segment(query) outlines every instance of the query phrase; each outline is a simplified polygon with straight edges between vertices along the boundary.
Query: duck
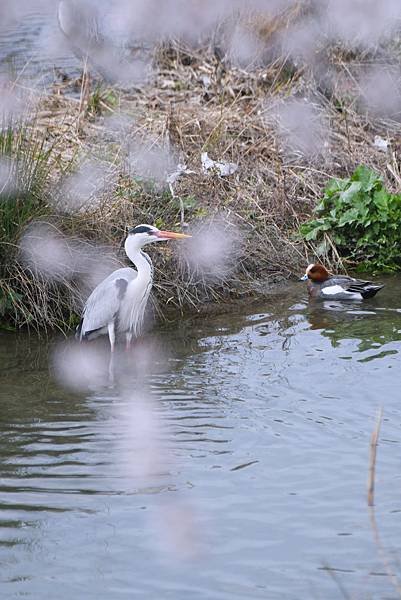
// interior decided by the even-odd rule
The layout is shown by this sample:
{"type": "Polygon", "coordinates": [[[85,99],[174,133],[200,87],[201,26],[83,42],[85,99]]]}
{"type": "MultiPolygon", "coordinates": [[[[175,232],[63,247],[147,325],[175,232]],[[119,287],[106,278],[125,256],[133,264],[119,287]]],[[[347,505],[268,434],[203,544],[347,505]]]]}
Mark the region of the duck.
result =
{"type": "Polygon", "coordinates": [[[334,300],[362,300],[373,297],[385,286],[382,284],[375,284],[369,281],[362,280],[343,275],[334,275],[329,272],[324,265],[317,263],[313,263],[308,266],[304,275],[300,280],[307,281],[308,292],[311,298],[327,299],[334,300]]]}

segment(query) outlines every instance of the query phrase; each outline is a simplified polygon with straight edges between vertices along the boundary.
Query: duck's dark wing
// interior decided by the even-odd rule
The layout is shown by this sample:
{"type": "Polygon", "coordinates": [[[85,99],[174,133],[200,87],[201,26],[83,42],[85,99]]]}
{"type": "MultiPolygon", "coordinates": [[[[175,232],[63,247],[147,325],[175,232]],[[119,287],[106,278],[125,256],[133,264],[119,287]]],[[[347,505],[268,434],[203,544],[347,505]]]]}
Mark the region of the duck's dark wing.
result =
{"type": "Polygon", "coordinates": [[[325,287],[337,285],[342,287],[346,291],[351,293],[360,294],[363,299],[374,297],[378,291],[384,287],[382,284],[375,284],[369,281],[362,280],[346,276],[331,276],[325,283],[324,281],[323,287],[325,287]]]}

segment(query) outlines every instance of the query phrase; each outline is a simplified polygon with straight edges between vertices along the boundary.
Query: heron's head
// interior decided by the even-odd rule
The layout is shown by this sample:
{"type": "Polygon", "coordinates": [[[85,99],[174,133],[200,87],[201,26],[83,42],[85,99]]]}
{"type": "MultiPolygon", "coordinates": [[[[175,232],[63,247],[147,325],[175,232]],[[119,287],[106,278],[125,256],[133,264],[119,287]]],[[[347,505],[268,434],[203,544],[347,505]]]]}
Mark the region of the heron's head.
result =
{"type": "Polygon", "coordinates": [[[159,230],[157,227],[145,224],[143,224],[129,229],[127,238],[125,244],[138,249],[149,243],[173,239],[183,239],[191,237],[190,235],[169,231],[159,230]]]}
{"type": "Polygon", "coordinates": [[[323,265],[319,264],[310,264],[307,268],[305,274],[301,279],[303,281],[309,279],[317,283],[321,283],[327,280],[330,276],[329,272],[323,265]]]}

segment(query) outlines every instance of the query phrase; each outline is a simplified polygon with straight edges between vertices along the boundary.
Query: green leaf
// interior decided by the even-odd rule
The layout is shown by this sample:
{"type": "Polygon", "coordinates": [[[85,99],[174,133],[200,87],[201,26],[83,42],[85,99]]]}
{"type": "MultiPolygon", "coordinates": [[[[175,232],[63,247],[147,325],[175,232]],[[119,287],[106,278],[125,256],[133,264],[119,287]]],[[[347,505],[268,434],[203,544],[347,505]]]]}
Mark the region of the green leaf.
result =
{"type": "Polygon", "coordinates": [[[380,177],[373,171],[364,165],[360,165],[355,171],[351,178],[352,181],[361,183],[361,190],[365,192],[369,192],[378,186],[382,185],[382,181],[380,177]]]}
{"type": "Polygon", "coordinates": [[[355,208],[351,208],[341,215],[340,219],[338,221],[337,226],[339,227],[343,227],[344,225],[354,223],[357,219],[359,215],[359,211],[355,208]]]}
{"type": "Polygon", "coordinates": [[[374,202],[377,208],[386,210],[388,209],[389,201],[391,197],[385,189],[381,189],[374,192],[373,197],[374,202]]]}
{"type": "Polygon", "coordinates": [[[345,190],[349,183],[349,179],[345,179],[333,178],[328,183],[325,189],[325,197],[329,197],[329,198],[341,191],[345,190]]]}
{"type": "Polygon", "coordinates": [[[362,188],[362,184],[359,182],[352,182],[349,187],[343,191],[339,194],[339,200],[344,203],[352,203],[355,199],[355,198],[358,193],[362,188]]]}
{"type": "MultiPolygon", "coordinates": [[[[320,241],[320,252],[325,246],[324,232],[329,231],[331,239],[344,258],[348,258],[370,266],[373,270],[401,270],[401,195],[394,195],[387,191],[380,176],[366,166],[360,165],[350,178],[329,180],[322,199],[316,208],[319,218],[308,221],[301,226],[300,233],[306,240],[320,241]]],[[[331,251],[327,247],[326,252],[331,251]]]]}
{"type": "Polygon", "coordinates": [[[317,228],[314,229],[309,231],[309,232],[304,234],[304,237],[306,241],[312,241],[317,239],[319,233],[319,229],[317,228]]]}

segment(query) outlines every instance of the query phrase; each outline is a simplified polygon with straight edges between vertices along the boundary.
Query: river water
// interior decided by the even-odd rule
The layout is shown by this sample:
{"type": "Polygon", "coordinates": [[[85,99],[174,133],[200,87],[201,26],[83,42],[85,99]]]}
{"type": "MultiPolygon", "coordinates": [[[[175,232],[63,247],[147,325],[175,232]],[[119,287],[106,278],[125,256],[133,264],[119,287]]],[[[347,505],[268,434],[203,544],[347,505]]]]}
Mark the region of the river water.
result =
{"type": "Polygon", "coordinates": [[[219,316],[178,322],[148,334],[153,344],[117,358],[115,385],[96,383],[89,375],[86,389],[70,391],[81,365],[75,364],[66,377],[67,352],[58,363],[63,377],[53,366],[60,339],[46,342],[31,335],[0,334],[0,456],[0,589],[2,598],[112,599],[119,598],[280,599],[399,598],[385,570],[390,568],[401,577],[401,401],[400,386],[401,319],[400,278],[389,278],[376,299],[363,303],[308,303],[303,284],[294,284],[253,309],[234,309],[219,316]],[[375,531],[366,500],[370,437],[380,406],[384,412],[378,452],[376,482],[375,531]]]}
{"type": "MultiPolygon", "coordinates": [[[[363,304],[309,303],[302,284],[290,286],[261,305],[247,310],[233,308],[221,316],[178,322],[149,334],[152,344],[117,359],[115,385],[100,380],[92,363],[79,363],[60,350],[60,339],[44,340],[31,335],[0,332],[0,598],[113,600],[118,598],[231,599],[275,599],[400,598],[386,571],[401,577],[401,401],[399,372],[401,345],[401,278],[389,278],[377,298],[363,304]],[[375,512],[369,513],[366,496],[370,438],[380,406],[384,412],[378,451],[375,512]]],[[[0,63],[45,83],[53,78],[53,64],[73,75],[80,63],[62,50],[51,3],[46,3],[47,17],[34,11],[8,27],[0,26],[0,63]]]]}
{"type": "MultiPolygon", "coordinates": [[[[82,71],[82,62],[75,56],[58,26],[57,13],[58,0],[30,0],[26,2],[22,0],[1,0],[0,5],[0,76],[9,76],[21,86],[33,87],[39,91],[47,89],[53,82],[58,80],[60,74],[66,74],[71,77],[77,77],[82,71]]],[[[97,5],[109,4],[103,0],[98,0],[97,5]]]]}

